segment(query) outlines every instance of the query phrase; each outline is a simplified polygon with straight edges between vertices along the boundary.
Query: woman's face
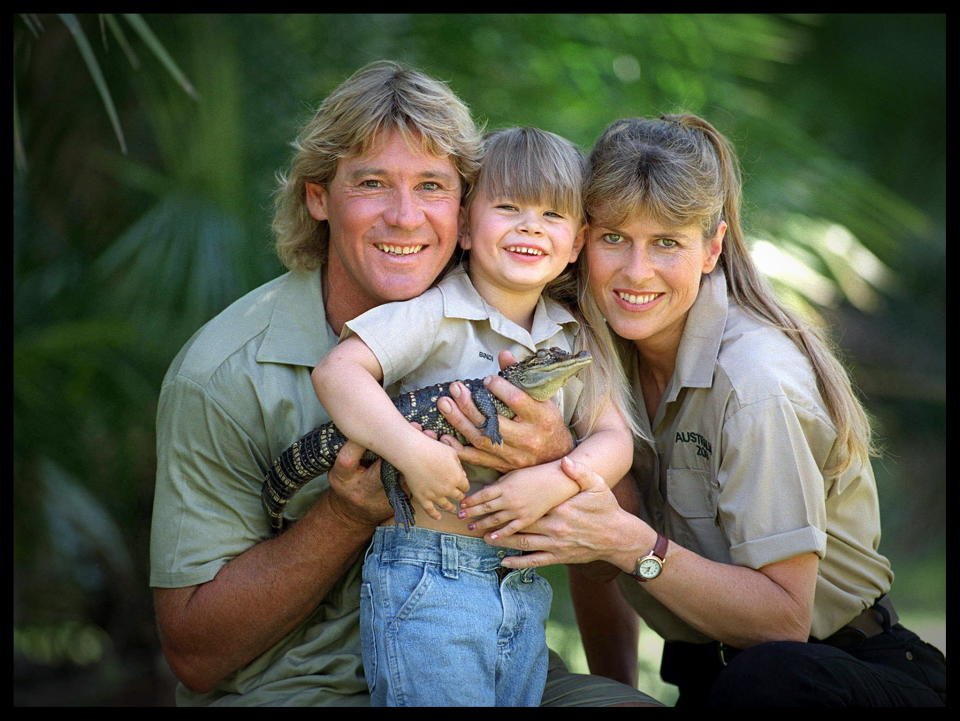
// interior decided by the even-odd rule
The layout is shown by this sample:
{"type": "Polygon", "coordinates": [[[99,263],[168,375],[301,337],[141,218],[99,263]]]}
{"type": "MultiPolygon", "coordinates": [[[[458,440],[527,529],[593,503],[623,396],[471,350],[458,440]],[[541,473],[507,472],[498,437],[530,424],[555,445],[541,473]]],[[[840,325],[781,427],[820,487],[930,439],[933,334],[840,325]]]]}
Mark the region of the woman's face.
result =
{"type": "Polygon", "coordinates": [[[645,214],[630,217],[621,227],[604,226],[601,221],[590,226],[585,250],[589,273],[589,287],[609,325],[619,336],[633,341],[641,351],[674,353],[679,345],[686,317],[698,294],[702,274],[712,272],[720,255],[726,224],[721,222],[714,237],[705,239],[699,224],[674,227],[665,226],[645,214]]]}

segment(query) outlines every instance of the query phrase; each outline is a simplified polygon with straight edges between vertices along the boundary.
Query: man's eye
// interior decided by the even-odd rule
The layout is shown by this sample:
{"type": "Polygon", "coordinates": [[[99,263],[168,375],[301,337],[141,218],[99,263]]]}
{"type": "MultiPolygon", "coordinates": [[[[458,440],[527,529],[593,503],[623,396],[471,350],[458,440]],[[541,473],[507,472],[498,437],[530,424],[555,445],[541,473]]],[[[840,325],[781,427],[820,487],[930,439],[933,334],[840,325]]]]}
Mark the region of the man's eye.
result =
{"type": "Polygon", "coordinates": [[[421,185],[422,189],[431,191],[436,190],[440,190],[441,188],[440,184],[436,182],[425,182],[421,185]]]}
{"type": "Polygon", "coordinates": [[[372,179],[364,180],[359,183],[361,187],[373,188],[382,187],[382,182],[378,180],[372,179]]]}

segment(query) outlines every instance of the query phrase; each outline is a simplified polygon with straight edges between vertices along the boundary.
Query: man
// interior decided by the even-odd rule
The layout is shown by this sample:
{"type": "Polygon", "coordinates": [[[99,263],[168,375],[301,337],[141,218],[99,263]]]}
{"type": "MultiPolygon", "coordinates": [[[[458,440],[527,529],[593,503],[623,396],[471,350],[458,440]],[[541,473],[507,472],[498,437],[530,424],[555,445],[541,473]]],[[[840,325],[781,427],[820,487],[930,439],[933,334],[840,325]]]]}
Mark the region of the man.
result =
{"type": "MultiPolygon", "coordinates": [[[[158,411],[158,470],[151,543],[151,579],[162,648],[178,680],[178,704],[267,705],[365,705],[369,703],[359,654],[359,562],[375,527],[393,514],[379,484],[378,463],[366,470],[358,464],[364,449],[348,443],[327,475],[306,485],[287,506],[287,517],[297,519],[287,531],[273,539],[259,496],[265,468],[290,443],[329,418],[314,396],[309,371],[334,345],[344,322],[381,303],[414,297],[428,288],[450,261],[456,244],[460,202],[476,172],[481,140],[466,106],[442,83],[392,62],[377,62],[359,70],[329,96],[299,136],[291,169],[279,192],[275,222],[278,254],[291,271],[246,294],[198,331],[180,351],[163,381],[158,411]]],[[[507,450],[464,448],[462,458],[507,469],[552,460],[571,449],[572,440],[551,404],[537,404],[504,381],[490,388],[519,411],[519,420],[504,427],[507,450]]],[[[462,408],[448,408],[448,418],[473,442],[478,436],[469,419],[476,412],[467,401],[462,408]]],[[[585,678],[555,672],[558,696],[585,678]]],[[[620,685],[608,699],[626,703],[643,697],[620,685]]]]}

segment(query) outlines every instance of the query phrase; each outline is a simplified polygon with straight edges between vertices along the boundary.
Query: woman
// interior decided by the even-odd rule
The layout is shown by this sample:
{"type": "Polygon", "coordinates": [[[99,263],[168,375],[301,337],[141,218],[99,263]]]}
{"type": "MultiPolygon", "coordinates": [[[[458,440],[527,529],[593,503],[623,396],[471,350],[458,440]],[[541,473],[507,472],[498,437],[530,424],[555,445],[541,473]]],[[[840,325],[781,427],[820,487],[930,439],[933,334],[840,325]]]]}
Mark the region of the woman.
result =
{"type": "MultiPolygon", "coordinates": [[[[509,568],[602,561],[612,565],[616,583],[597,575],[597,564],[571,567],[572,592],[592,671],[620,679],[635,680],[636,617],[623,600],[666,640],[660,675],[680,688],[679,705],[940,705],[945,698],[945,662],[941,653],[898,624],[888,593],[893,578],[888,560],[877,552],[880,534],[876,487],[870,464],[870,426],[840,363],[816,331],[779,305],[762,281],[744,245],[739,216],[741,186],[736,156],[727,140],[708,123],[693,115],[616,121],[604,132],[591,154],[591,176],[584,194],[591,225],[582,265],[584,313],[595,328],[606,324],[621,342],[624,370],[634,389],[642,433],[635,442],[634,484],[622,482],[615,496],[586,469],[565,461],[564,470],[585,489],[519,535],[487,538],[491,543],[533,552],[503,560],[509,568]]],[[[467,500],[473,516],[495,510],[482,492],[467,500]]]]}

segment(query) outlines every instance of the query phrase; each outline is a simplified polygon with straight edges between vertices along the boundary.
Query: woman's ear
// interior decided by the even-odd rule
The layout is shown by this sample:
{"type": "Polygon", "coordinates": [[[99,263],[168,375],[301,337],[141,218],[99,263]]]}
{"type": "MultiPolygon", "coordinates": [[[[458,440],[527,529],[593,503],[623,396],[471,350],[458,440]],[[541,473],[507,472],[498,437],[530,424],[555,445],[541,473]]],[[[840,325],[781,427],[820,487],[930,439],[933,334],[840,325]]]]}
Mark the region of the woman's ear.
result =
{"type": "Polygon", "coordinates": [[[709,239],[705,240],[707,253],[705,258],[702,272],[706,274],[711,272],[715,267],[719,259],[723,246],[723,242],[727,226],[726,222],[721,220],[713,237],[709,239]]]}

